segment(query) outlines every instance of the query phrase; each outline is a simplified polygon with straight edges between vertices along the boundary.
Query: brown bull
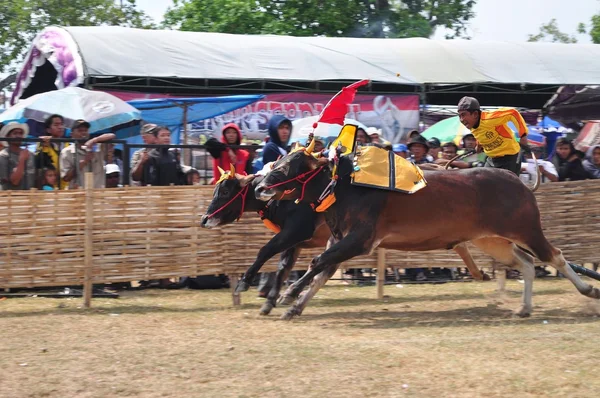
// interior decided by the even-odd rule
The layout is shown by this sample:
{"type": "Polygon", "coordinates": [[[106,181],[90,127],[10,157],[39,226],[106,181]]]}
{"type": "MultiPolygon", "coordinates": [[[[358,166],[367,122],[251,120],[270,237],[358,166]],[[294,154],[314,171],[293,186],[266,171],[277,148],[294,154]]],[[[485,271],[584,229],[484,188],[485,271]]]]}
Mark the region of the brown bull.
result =
{"type": "MultiPolygon", "coordinates": [[[[206,214],[202,217],[201,226],[205,228],[212,228],[233,223],[244,213],[252,212],[261,213],[264,218],[279,228],[277,234],[266,244],[260,249],[255,260],[244,274],[236,288],[237,292],[246,291],[264,264],[276,254],[281,253],[280,259],[273,287],[269,292],[260,311],[260,315],[268,315],[275,306],[282,286],[296,262],[301,250],[307,248],[325,248],[331,235],[323,214],[313,212],[310,206],[306,204],[296,205],[289,201],[275,202],[269,206],[264,202],[256,199],[254,193],[254,189],[262,180],[264,176],[244,176],[236,174],[233,165],[231,170],[224,174],[216,185],[213,198],[207,209],[206,214]]],[[[475,264],[468,250],[463,244],[454,249],[464,260],[471,273],[475,279],[483,279],[483,275],[475,264]]]]}
{"type": "MultiPolygon", "coordinates": [[[[312,260],[311,269],[287,290],[282,301],[288,303],[294,300],[315,275],[319,274],[303,297],[284,314],[283,318],[288,319],[301,314],[308,301],[332,274],[330,265],[338,264],[360,255],[368,254],[378,247],[407,251],[424,251],[455,248],[470,242],[503,264],[521,271],[524,279],[523,303],[516,313],[520,316],[530,316],[532,309],[532,285],[534,277],[534,256],[543,262],[553,266],[573,283],[581,294],[596,299],[600,298],[600,290],[582,281],[566,262],[560,250],[552,246],[543,234],[538,207],[533,192],[509,171],[487,168],[479,168],[457,171],[424,171],[428,186],[412,195],[351,185],[352,161],[350,157],[341,157],[338,171],[338,182],[335,187],[336,203],[325,212],[326,221],[336,242],[326,251],[312,260]],[[462,215],[459,223],[447,223],[447,213],[462,215]]],[[[256,196],[265,201],[280,192],[296,189],[285,197],[289,200],[302,197],[302,201],[314,204],[331,180],[331,168],[327,159],[316,159],[310,155],[310,149],[290,153],[278,161],[273,169],[256,188],[256,196]],[[310,180],[297,177],[310,173],[310,180]]]]}

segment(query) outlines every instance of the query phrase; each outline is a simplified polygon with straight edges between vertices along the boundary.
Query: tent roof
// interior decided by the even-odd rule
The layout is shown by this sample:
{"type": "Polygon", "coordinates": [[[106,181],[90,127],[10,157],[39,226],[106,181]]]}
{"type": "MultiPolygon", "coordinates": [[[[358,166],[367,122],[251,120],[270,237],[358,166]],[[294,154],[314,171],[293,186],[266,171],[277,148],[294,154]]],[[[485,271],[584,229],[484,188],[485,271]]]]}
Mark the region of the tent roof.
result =
{"type": "Polygon", "coordinates": [[[447,83],[452,84],[484,82],[492,83],[565,84],[600,84],[600,45],[582,44],[484,42],[461,40],[438,41],[421,38],[399,39],[376,39],[278,36],[268,35],[241,35],[163,30],[146,30],[117,27],[65,27],[77,45],[82,58],[85,76],[143,76],[239,80],[243,79],[303,81],[352,80],[368,78],[374,81],[405,84],[447,83]]]}

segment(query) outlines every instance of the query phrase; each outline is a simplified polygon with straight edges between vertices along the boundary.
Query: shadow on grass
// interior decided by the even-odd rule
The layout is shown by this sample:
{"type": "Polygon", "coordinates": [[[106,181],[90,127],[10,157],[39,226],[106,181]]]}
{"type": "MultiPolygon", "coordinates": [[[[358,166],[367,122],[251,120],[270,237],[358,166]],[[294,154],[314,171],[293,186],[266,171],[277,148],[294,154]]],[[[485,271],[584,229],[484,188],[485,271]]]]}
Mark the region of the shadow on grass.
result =
{"type": "Polygon", "coordinates": [[[419,327],[433,327],[437,328],[454,327],[490,326],[511,324],[518,325],[540,325],[544,320],[554,324],[567,324],[596,323],[600,322],[600,318],[583,312],[570,312],[566,310],[534,310],[533,317],[529,318],[519,318],[514,315],[512,310],[503,308],[491,303],[484,307],[475,307],[442,311],[376,311],[344,312],[320,314],[306,314],[294,320],[294,322],[327,322],[325,327],[336,327],[340,325],[363,329],[381,329],[419,327]]]}
{"type": "MultiPolygon", "coordinates": [[[[309,306],[320,307],[341,307],[365,305],[378,304],[386,303],[395,304],[402,304],[422,302],[453,301],[465,300],[502,298],[503,297],[499,292],[473,293],[462,293],[442,294],[436,295],[432,294],[416,296],[402,296],[400,289],[394,296],[387,296],[383,301],[376,298],[359,297],[337,298],[324,298],[313,300],[309,303],[309,306]]],[[[566,292],[557,288],[534,292],[534,297],[549,295],[560,295],[566,292]]],[[[506,298],[521,297],[522,291],[510,290],[503,293],[506,298]]]]}

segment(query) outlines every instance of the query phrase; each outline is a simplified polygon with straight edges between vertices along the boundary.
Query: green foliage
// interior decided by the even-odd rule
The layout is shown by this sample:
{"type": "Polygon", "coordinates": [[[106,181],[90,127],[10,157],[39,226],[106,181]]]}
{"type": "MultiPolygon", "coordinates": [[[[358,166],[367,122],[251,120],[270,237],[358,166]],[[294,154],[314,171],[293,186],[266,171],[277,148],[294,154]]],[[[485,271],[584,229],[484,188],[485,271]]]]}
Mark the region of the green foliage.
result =
{"type": "Polygon", "coordinates": [[[8,71],[14,67],[16,63],[20,62],[27,51],[32,40],[38,32],[50,25],[75,26],[119,25],[131,27],[148,28],[152,27],[148,17],[142,12],[137,10],[135,0],[125,0],[120,4],[112,0],[0,0],[0,73],[8,71]]]}
{"type": "Polygon", "coordinates": [[[591,27],[589,33],[593,42],[593,43],[600,44],[600,14],[595,14],[591,19],[591,27]]]}
{"type": "Polygon", "coordinates": [[[438,27],[450,29],[450,37],[465,36],[465,23],[475,15],[472,10],[475,0],[306,0],[174,0],[174,6],[168,10],[165,16],[164,26],[180,30],[248,34],[277,34],[299,36],[377,37],[430,37],[438,27]]]}
{"type": "MultiPolygon", "coordinates": [[[[556,19],[552,19],[551,21],[546,24],[541,24],[539,33],[533,35],[529,35],[528,40],[529,42],[533,42],[544,41],[548,40],[552,42],[565,43],[577,43],[577,39],[574,37],[560,31],[557,23],[556,19]]],[[[582,28],[581,24],[577,27],[580,32],[582,28]]]]}

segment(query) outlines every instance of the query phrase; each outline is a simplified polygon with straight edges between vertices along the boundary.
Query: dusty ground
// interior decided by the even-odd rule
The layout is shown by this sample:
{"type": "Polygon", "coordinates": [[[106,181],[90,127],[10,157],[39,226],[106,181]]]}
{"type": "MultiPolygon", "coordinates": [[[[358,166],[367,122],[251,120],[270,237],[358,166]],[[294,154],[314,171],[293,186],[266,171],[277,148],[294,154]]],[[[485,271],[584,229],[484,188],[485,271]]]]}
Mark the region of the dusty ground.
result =
{"type": "Polygon", "coordinates": [[[275,308],[274,315],[266,318],[257,315],[261,301],[254,290],[244,294],[242,308],[231,308],[229,291],[142,291],[125,293],[119,300],[93,299],[93,310],[81,310],[81,300],[32,298],[0,300],[0,397],[100,397],[104,396],[175,397],[199,396],[230,397],[385,397],[404,396],[427,397],[594,397],[600,392],[599,361],[600,320],[590,300],[582,298],[566,280],[543,280],[535,282],[535,315],[528,319],[513,318],[510,311],[518,307],[521,283],[509,281],[509,295],[494,294],[495,283],[458,283],[430,286],[385,287],[389,298],[377,301],[374,287],[327,286],[300,318],[290,323],[277,320],[283,309],[275,308]]]}

